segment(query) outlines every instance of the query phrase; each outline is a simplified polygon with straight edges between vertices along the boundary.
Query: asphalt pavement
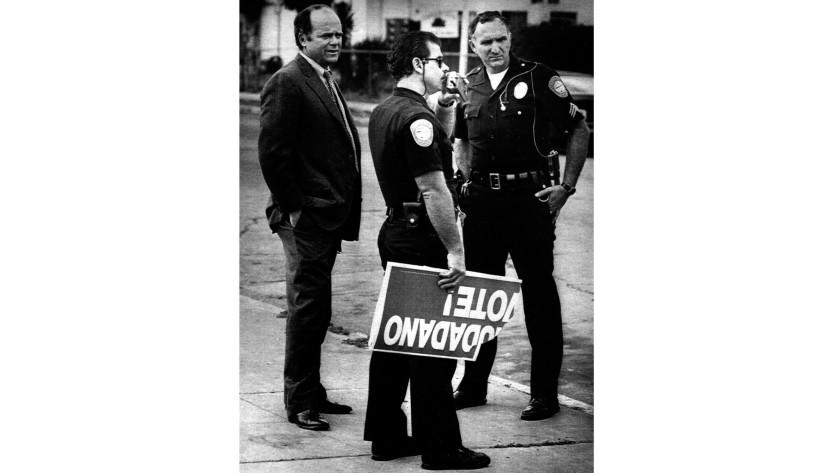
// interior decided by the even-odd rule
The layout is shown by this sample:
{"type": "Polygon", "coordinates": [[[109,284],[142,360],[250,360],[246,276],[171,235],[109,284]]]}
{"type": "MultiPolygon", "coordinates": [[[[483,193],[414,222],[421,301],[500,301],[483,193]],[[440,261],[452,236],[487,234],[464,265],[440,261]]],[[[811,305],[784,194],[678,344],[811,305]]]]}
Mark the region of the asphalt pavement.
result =
{"type": "MultiPolygon", "coordinates": [[[[324,415],[333,428],[325,432],[304,431],[285,420],[282,374],[285,324],[285,274],[282,246],[278,238],[269,232],[263,210],[268,195],[256,157],[258,99],[254,94],[241,94],[240,147],[240,466],[241,472],[421,471],[419,456],[384,462],[370,460],[370,444],[362,440],[367,394],[369,353],[365,343],[383,274],[376,247],[376,236],[386,210],[373,173],[367,137],[367,117],[374,104],[349,103],[362,140],[363,204],[362,228],[359,242],[345,242],[333,273],[333,322],[322,348],[322,378],[330,399],[353,406],[351,415],[324,415]]],[[[464,445],[490,455],[492,463],[485,471],[556,472],[593,472],[593,422],[594,418],[592,370],[593,347],[592,316],[594,293],[592,282],[592,182],[594,161],[589,159],[577,187],[578,192],[562,211],[555,246],[555,274],[564,310],[565,355],[560,387],[561,412],[548,420],[532,422],[521,421],[518,414],[528,401],[528,375],[530,352],[522,316],[515,316],[500,334],[499,350],[485,406],[458,411],[464,445]]],[[[514,267],[508,262],[508,275],[515,276],[514,267]]],[[[409,396],[404,410],[410,417],[409,396]]],[[[460,363],[455,383],[462,370],[460,363]]]]}

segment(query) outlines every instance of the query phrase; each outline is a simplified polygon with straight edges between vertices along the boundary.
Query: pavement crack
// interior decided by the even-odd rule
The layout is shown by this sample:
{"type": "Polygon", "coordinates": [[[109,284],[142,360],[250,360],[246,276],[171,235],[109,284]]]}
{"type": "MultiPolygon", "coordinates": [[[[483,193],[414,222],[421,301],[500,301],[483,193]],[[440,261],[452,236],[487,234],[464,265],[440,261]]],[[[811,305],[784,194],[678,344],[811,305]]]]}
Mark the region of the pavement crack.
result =
{"type": "Polygon", "coordinates": [[[325,456],[317,457],[289,458],[287,459],[265,460],[245,461],[240,461],[240,464],[271,463],[293,462],[296,461],[321,460],[332,459],[349,458],[366,457],[370,456],[369,452],[364,454],[346,455],[325,456]]]}
{"type": "Polygon", "coordinates": [[[587,289],[577,285],[566,282],[565,286],[573,290],[574,290],[587,294],[595,296],[594,295],[594,291],[592,290],[587,289]]]}
{"type": "Polygon", "coordinates": [[[240,230],[240,237],[241,237],[246,233],[254,226],[258,224],[259,224],[262,219],[261,217],[251,217],[247,222],[244,227],[240,230]]]}
{"type": "Polygon", "coordinates": [[[568,445],[589,444],[593,443],[592,440],[556,440],[554,441],[548,441],[536,443],[520,444],[522,443],[512,443],[496,445],[485,447],[489,449],[512,448],[525,448],[545,446],[563,446],[568,445]]]}

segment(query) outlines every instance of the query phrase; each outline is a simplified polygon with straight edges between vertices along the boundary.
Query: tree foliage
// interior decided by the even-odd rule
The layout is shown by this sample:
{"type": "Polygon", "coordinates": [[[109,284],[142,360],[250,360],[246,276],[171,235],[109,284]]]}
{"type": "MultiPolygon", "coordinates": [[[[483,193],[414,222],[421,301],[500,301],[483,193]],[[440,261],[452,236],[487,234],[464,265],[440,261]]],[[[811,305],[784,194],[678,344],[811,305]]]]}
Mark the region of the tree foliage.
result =
{"type": "Polygon", "coordinates": [[[593,60],[594,48],[593,27],[586,25],[554,25],[547,23],[525,28],[514,34],[512,49],[515,54],[526,59],[540,61],[553,68],[564,70],[588,73],[593,73],[594,65],[593,60]]]}
{"type": "Polygon", "coordinates": [[[344,35],[342,47],[346,48],[350,48],[352,34],[354,27],[354,14],[351,5],[345,2],[339,2],[334,5],[334,9],[342,25],[342,31],[344,35]]]}

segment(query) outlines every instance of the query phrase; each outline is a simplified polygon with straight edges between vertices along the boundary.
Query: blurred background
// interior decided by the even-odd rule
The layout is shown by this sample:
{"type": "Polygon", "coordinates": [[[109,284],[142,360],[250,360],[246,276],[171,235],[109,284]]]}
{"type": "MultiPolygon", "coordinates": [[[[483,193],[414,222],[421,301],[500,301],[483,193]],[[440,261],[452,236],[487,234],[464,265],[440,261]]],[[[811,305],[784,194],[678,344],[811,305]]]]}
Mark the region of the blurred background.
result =
{"type": "Polygon", "coordinates": [[[442,39],[442,50],[450,68],[465,73],[480,63],[478,58],[468,50],[465,32],[471,19],[480,11],[499,10],[508,18],[513,35],[513,53],[521,57],[542,62],[572,78],[565,81],[578,101],[592,94],[593,54],[593,0],[491,0],[479,1],[445,0],[363,0],[340,1],[240,0],[240,92],[258,92],[269,76],[298,54],[293,35],[293,20],[298,11],[314,3],[333,5],[343,25],[346,40],[335,77],[348,100],[378,102],[389,95],[393,87],[393,80],[386,68],[386,55],[396,37],[405,32],[420,30],[431,31],[442,39]]]}

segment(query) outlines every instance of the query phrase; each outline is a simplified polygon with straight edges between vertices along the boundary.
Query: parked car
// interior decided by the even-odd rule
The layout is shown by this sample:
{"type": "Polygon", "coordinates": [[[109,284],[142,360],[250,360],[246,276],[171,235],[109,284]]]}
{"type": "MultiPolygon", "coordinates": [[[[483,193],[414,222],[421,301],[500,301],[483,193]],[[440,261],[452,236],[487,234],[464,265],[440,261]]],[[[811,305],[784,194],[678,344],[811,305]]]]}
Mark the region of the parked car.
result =
{"type": "Polygon", "coordinates": [[[592,132],[590,138],[589,147],[587,156],[593,157],[594,153],[594,77],[589,74],[565,71],[558,71],[559,75],[574,99],[574,101],[579,108],[585,111],[587,124],[592,132]]]}

